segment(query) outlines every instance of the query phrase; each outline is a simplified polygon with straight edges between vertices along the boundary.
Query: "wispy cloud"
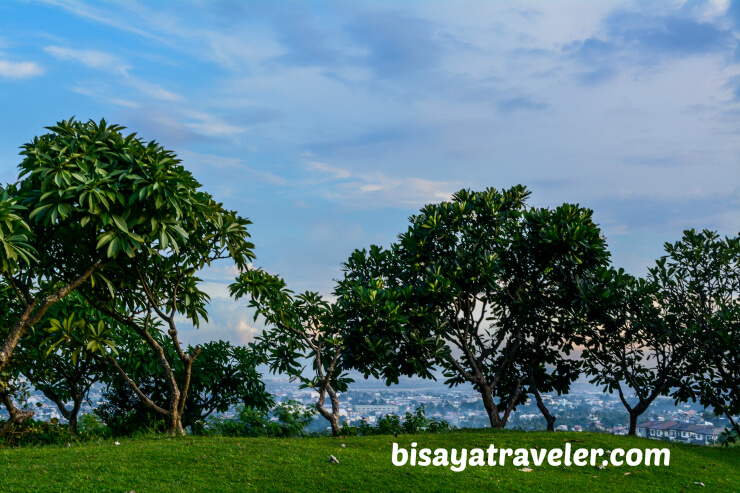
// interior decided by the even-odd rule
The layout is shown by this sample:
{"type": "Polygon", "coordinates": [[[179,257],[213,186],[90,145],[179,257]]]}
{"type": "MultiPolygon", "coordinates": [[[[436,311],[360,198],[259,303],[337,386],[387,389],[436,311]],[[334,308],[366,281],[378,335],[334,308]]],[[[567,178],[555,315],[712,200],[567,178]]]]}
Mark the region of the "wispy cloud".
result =
{"type": "Polygon", "coordinates": [[[132,67],[116,56],[105,52],[94,50],[76,49],[58,46],[46,46],[43,51],[60,60],[76,62],[91,69],[118,76],[122,82],[155,100],[175,102],[184,100],[182,96],[153,83],[131,74],[132,67]]]}
{"type": "Polygon", "coordinates": [[[333,200],[338,200],[354,208],[381,207],[391,207],[414,208],[429,203],[449,200],[452,195],[460,186],[460,181],[437,181],[414,177],[394,177],[384,173],[376,171],[368,173],[359,172],[355,173],[349,170],[314,161],[309,161],[306,169],[325,175],[318,183],[329,183],[329,188],[322,187],[320,193],[326,198],[333,200]]]}
{"type": "Polygon", "coordinates": [[[184,110],[183,115],[185,119],[184,125],[200,134],[211,137],[224,136],[232,136],[240,134],[244,132],[245,128],[227,123],[217,116],[207,113],[189,110],[184,110]]]}
{"type": "Polygon", "coordinates": [[[26,79],[42,75],[44,71],[41,66],[34,62],[16,62],[5,60],[0,60],[0,77],[11,79],[26,79]]]}
{"type": "Polygon", "coordinates": [[[353,175],[350,171],[343,169],[331,166],[325,163],[316,161],[308,161],[307,169],[313,170],[322,172],[328,174],[330,179],[344,179],[349,178],[353,175]]]}
{"type": "MultiPolygon", "coordinates": [[[[76,0],[40,0],[42,3],[64,9],[78,16],[122,30],[130,32],[149,39],[154,39],[164,43],[169,43],[166,37],[157,36],[154,31],[137,27],[142,23],[122,22],[120,18],[110,13],[114,10],[110,8],[99,8],[91,4],[76,0]]],[[[124,5],[119,3],[119,6],[125,6],[130,8],[140,9],[134,0],[127,0],[124,5]]]]}
{"type": "Polygon", "coordinates": [[[258,169],[245,165],[242,160],[238,158],[199,153],[186,150],[180,153],[180,157],[187,162],[188,168],[204,172],[215,169],[223,170],[232,175],[237,171],[242,171],[249,175],[250,181],[255,181],[276,186],[283,186],[287,184],[286,178],[267,170],[258,169]]]}
{"type": "Polygon", "coordinates": [[[90,97],[96,100],[101,101],[128,108],[139,108],[142,106],[137,102],[135,101],[112,97],[107,93],[93,88],[80,85],[72,86],[71,90],[75,93],[90,97]]]}
{"type": "Polygon", "coordinates": [[[73,61],[80,63],[89,68],[122,75],[126,76],[131,67],[125,64],[116,56],[101,51],[91,50],[83,50],[57,46],[46,46],[43,50],[49,54],[60,60],[73,61]]]}

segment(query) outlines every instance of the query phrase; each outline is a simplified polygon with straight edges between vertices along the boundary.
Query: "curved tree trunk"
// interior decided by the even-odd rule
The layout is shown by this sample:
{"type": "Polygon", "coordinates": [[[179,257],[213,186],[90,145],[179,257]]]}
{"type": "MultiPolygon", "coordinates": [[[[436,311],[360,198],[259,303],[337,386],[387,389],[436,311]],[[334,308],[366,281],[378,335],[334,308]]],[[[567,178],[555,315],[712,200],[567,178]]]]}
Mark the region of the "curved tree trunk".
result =
{"type": "Polygon", "coordinates": [[[546,421],[547,425],[547,432],[554,432],[554,423],[558,417],[552,416],[544,402],[539,391],[535,381],[533,373],[530,368],[529,376],[530,382],[530,387],[535,397],[537,406],[543,415],[546,421]]]}
{"type": "Polygon", "coordinates": [[[9,393],[5,392],[0,394],[0,401],[4,404],[7,409],[9,414],[9,418],[0,428],[0,436],[2,436],[15,425],[19,425],[31,418],[34,414],[33,410],[24,411],[17,409],[12,401],[9,393]]]}
{"type": "Polygon", "coordinates": [[[47,389],[42,391],[45,396],[50,400],[55,403],[60,413],[68,422],[70,433],[77,434],[78,417],[83,399],[83,395],[77,392],[72,392],[73,402],[73,406],[71,410],[67,409],[66,405],[57,394],[47,389]]]}
{"type": "Polygon", "coordinates": [[[501,418],[497,407],[493,400],[491,388],[487,386],[479,386],[479,391],[481,394],[484,406],[488,415],[491,428],[497,428],[501,429],[504,428],[506,423],[501,418]]]}
{"type": "Polygon", "coordinates": [[[339,415],[340,403],[337,394],[331,386],[327,384],[324,392],[319,392],[319,400],[317,401],[316,408],[320,415],[328,420],[330,424],[333,438],[339,436],[339,415]],[[326,394],[329,395],[332,406],[331,412],[325,409],[324,405],[326,394]]]}
{"type": "Polygon", "coordinates": [[[620,399],[628,412],[630,417],[628,436],[636,436],[636,423],[639,416],[645,412],[650,405],[662,391],[663,386],[657,386],[646,399],[638,395],[639,401],[634,407],[631,407],[627,401],[620,384],[617,384],[618,392],[620,399]]]}
{"type": "Polygon", "coordinates": [[[37,323],[50,307],[65,297],[84,283],[92,274],[96,270],[106,266],[112,261],[110,260],[103,263],[97,263],[91,266],[77,278],[61,287],[41,300],[33,299],[27,294],[23,312],[11,329],[5,340],[0,347],[0,370],[3,370],[10,360],[16,346],[28,329],[37,323]]]}

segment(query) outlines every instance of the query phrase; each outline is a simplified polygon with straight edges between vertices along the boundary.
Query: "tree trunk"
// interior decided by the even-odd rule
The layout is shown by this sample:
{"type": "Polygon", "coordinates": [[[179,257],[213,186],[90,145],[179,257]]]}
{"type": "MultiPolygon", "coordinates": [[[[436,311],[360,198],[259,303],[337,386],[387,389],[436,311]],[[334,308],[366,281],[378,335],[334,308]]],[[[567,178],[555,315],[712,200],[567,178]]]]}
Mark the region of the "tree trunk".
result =
{"type": "Polygon", "coordinates": [[[37,323],[50,307],[75,290],[87,280],[95,270],[107,266],[112,260],[99,264],[95,264],[90,267],[80,276],[39,301],[35,299],[28,300],[20,317],[11,329],[5,340],[0,348],[0,372],[8,364],[16,346],[28,329],[37,323]]]}
{"type": "Polygon", "coordinates": [[[34,414],[33,410],[23,411],[17,409],[13,403],[9,393],[5,392],[0,394],[0,400],[6,407],[9,413],[9,418],[0,428],[0,436],[2,436],[15,425],[19,425],[31,418],[34,414]]]}
{"type": "Polygon", "coordinates": [[[506,423],[500,417],[498,409],[493,400],[491,389],[485,385],[479,385],[479,391],[481,394],[484,406],[488,415],[491,428],[496,428],[503,429],[506,423]]]}
{"type": "Polygon", "coordinates": [[[640,415],[633,410],[632,409],[629,413],[630,418],[628,436],[635,436],[636,434],[636,425],[637,419],[640,415]]]}
{"type": "Polygon", "coordinates": [[[324,408],[325,397],[326,397],[325,393],[319,393],[319,400],[317,401],[316,408],[320,415],[328,420],[330,424],[333,438],[339,436],[339,415],[340,403],[337,394],[330,385],[327,385],[325,391],[329,395],[332,406],[332,410],[330,412],[324,408]]]}
{"type": "Polygon", "coordinates": [[[537,406],[543,415],[546,421],[547,425],[547,432],[554,432],[554,423],[557,418],[549,413],[549,409],[546,407],[537,386],[532,372],[530,368],[530,386],[536,400],[537,406]]]}
{"type": "Polygon", "coordinates": [[[70,433],[77,434],[78,416],[83,399],[83,395],[81,393],[73,391],[72,395],[73,401],[73,405],[72,410],[68,410],[62,400],[57,394],[50,390],[47,389],[42,391],[47,398],[56,404],[61,414],[68,422],[70,433]]]}
{"type": "Polygon", "coordinates": [[[183,436],[185,433],[184,429],[182,425],[182,417],[178,410],[170,411],[167,416],[167,428],[166,432],[173,436],[183,436]]]}

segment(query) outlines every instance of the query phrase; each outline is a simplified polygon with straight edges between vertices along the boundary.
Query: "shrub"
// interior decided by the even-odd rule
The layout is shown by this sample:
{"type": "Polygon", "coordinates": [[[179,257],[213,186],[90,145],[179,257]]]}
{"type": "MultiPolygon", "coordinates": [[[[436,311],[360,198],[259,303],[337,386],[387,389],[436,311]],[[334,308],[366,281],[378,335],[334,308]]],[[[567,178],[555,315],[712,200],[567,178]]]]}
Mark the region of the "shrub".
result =
{"type": "Polygon", "coordinates": [[[276,405],[270,413],[250,407],[239,407],[236,417],[232,419],[218,418],[210,418],[201,429],[203,434],[214,435],[258,437],[262,436],[283,438],[288,437],[298,437],[306,435],[306,429],[312,422],[316,411],[311,408],[306,408],[299,402],[292,400],[276,405]]]}
{"type": "Polygon", "coordinates": [[[361,435],[365,436],[372,435],[384,435],[415,434],[423,432],[435,433],[452,429],[452,425],[447,420],[439,420],[435,418],[427,418],[425,414],[425,408],[422,403],[413,413],[407,412],[402,419],[398,415],[388,414],[379,418],[375,426],[370,425],[364,418],[357,427],[346,426],[346,422],[342,428],[342,435],[348,436],[361,435]]]}

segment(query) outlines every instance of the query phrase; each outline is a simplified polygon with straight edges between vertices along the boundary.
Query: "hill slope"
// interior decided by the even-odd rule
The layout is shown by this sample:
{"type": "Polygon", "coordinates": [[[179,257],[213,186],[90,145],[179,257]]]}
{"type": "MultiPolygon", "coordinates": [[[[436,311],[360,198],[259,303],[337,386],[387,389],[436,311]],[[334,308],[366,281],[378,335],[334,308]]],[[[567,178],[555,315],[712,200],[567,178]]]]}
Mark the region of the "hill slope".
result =
{"type": "Polygon", "coordinates": [[[591,433],[545,433],[481,430],[463,430],[445,434],[340,438],[275,439],[233,438],[121,439],[118,446],[113,441],[58,447],[0,449],[0,491],[34,492],[49,491],[61,492],[98,491],[134,492],[201,491],[215,492],[246,491],[499,491],[515,492],[590,491],[599,492],[704,491],[740,492],[740,448],[699,447],[591,433]],[[572,447],[615,449],[668,447],[671,453],[670,466],[608,466],[602,470],[592,466],[576,467],[530,466],[533,472],[524,472],[514,465],[470,467],[455,473],[448,467],[394,466],[391,462],[393,442],[408,449],[416,441],[417,448],[486,449],[492,444],[499,448],[561,448],[570,441],[572,447]],[[329,454],[338,458],[339,464],[329,464],[329,454]]]}

